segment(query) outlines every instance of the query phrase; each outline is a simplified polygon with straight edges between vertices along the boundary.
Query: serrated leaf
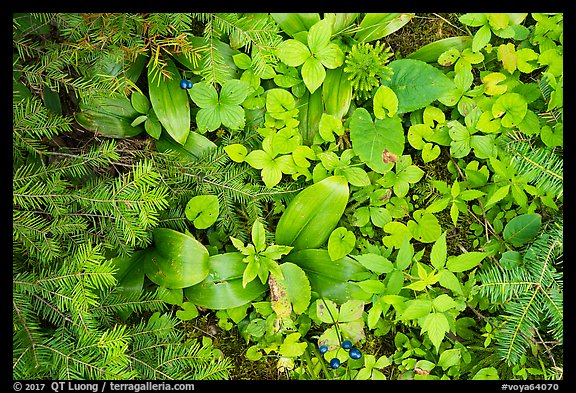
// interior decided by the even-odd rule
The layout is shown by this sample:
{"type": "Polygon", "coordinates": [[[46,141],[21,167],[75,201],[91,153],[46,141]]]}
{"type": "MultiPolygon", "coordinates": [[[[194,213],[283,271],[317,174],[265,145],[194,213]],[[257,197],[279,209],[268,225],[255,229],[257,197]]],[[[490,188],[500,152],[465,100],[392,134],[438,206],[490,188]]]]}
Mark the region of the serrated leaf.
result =
{"type": "Polygon", "coordinates": [[[485,209],[487,209],[501,200],[508,196],[510,188],[510,184],[507,184],[501,187],[500,187],[493,193],[492,194],[488,200],[485,205],[485,209]]]}
{"type": "Polygon", "coordinates": [[[435,347],[437,352],[446,334],[450,329],[449,323],[446,317],[443,313],[434,312],[427,315],[422,324],[422,333],[427,333],[431,341],[435,347]]]}
{"type": "Polygon", "coordinates": [[[440,355],[437,365],[441,367],[444,371],[451,367],[459,364],[461,359],[461,350],[458,348],[454,348],[452,349],[448,349],[443,351],[440,355]]]}
{"type": "Polygon", "coordinates": [[[432,307],[432,303],[430,300],[418,299],[414,299],[406,302],[406,307],[399,316],[399,319],[403,321],[408,320],[417,319],[427,315],[431,313],[432,307]]]}
{"type": "Polygon", "coordinates": [[[463,292],[461,284],[457,277],[452,272],[447,269],[442,269],[439,274],[439,284],[445,288],[452,290],[455,293],[459,295],[463,295],[463,292]]]}
{"type": "Polygon", "coordinates": [[[456,307],[456,303],[453,298],[446,294],[441,294],[432,301],[433,306],[437,313],[438,312],[444,312],[456,307]]]}

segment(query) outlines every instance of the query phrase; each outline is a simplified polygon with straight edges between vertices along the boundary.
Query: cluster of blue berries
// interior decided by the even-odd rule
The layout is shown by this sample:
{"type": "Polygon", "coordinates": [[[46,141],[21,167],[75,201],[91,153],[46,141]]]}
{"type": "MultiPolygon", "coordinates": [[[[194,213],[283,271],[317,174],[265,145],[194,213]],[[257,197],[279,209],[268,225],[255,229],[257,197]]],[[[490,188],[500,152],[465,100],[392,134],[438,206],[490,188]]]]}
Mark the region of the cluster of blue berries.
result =
{"type": "Polygon", "coordinates": [[[191,89],[193,85],[193,83],[189,80],[182,79],[180,82],[180,87],[183,89],[191,89]]]}
{"type": "MultiPolygon", "coordinates": [[[[348,340],[344,340],[341,344],[342,348],[348,351],[350,358],[355,359],[360,359],[362,355],[361,351],[357,348],[352,346],[352,343],[348,340]]],[[[333,369],[337,369],[340,365],[340,361],[337,357],[330,360],[330,367],[333,369]]],[[[328,347],[325,345],[321,345],[319,348],[320,353],[324,354],[328,351],[328,347]]]]}

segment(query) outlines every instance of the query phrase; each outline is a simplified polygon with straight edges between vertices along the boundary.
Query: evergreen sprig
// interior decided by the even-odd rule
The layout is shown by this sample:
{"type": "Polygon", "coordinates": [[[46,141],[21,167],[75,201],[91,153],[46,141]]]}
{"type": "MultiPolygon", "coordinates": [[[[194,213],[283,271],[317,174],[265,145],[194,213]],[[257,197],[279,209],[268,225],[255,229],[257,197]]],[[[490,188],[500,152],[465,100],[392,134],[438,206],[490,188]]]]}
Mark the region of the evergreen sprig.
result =
{"type": "Polygon", "coordinates": [[[510,365],[515,364],[536,339],[536,331],[542,331],[561,344],[563,339],[563,273],[557,270],[562,261],[563,252],[562,227],[562,218],[555,223],[550,224],[526,250],[523,256],[523,263],[519,266],[505,269],[497,265],[493,265],[488,269],[479,273],[479,294],[488,298],[490,302],[503,309],[502,321],[504,325],[496,332],[497,354],[510,365]]]}

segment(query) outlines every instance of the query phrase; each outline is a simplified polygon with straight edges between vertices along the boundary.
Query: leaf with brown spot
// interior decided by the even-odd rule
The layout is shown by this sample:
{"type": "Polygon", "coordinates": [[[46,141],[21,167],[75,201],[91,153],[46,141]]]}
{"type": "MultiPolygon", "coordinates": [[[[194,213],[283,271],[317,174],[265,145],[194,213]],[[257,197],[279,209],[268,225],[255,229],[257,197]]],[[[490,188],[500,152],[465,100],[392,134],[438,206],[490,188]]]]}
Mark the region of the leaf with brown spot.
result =
{"type": "Polygon", "coordinates": [[[395,162],[394,163],[398,162],[398,156],[395,154],[391,152],[386,149],[384,149],[382,155],[382,159],[385,164],[387,164],[391,162],[395,162]]]}
{"type": "Polygon", "coordinates": [[[290,318],[291,313],[292,309],[291,305],[290,300],[287,295],[287,289],[284,281],[277,277],[273,274],[269,274],[268,282],[270,289],[270,294],[271,306],[280,319],[285,319],[290,318]]]}

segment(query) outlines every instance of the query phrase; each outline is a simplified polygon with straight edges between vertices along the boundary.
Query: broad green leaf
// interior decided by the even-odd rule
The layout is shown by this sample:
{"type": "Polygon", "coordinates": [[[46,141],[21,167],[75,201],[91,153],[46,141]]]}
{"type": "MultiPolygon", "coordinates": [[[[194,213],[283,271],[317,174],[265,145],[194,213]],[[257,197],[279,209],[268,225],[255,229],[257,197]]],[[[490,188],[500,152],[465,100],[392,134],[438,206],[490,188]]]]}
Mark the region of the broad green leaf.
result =
{"type": "Polygon", "coordinates": [[[240,80],[236,79],[232,79],[225,82],[222,87],[220,91],[219,102],[224,105],[240,105],[246,98],[250,92],[250,88],[247,82],[240,80]]]}
{"type": "Polygon", "coordinates": [[[444,312],[456,307],[456,303],[453,298],[446,294],[441,294],[432,301],[433,306],[436,311],[439,312],[444,312]]]}
{"type": "Polygon", "coordinates": [[[447,269],[454,273],[462,272],[473,268],[477,266],[488,254],[487,252],[472,251],[456,256],[449,256],[446,265],[447,269]]]}
{"type": "Polygon", "coordinates": [[[253,224],[251,230],[251,237],[253,245],[255,246],[256,252],[264,251],[266,247],[266,242],[264,225],[257,218],[253,224]]]}
{"type": "Polygon", "coordinates": [[[476,373],[472,378],[472,380],[500,380],[497,369],[494,367],[485,367],[476,372],[476,373]]]}
{"type": "Polygon", "coordinates": [[[309,57],[305,62],[302,67],[301,72],[304,83],[311,94],[313,93],[320,87],[326,76],[326,71],[320,60],[314,57],[309,57]]]}
{"type": "Polygon", "coordinates": [[[376,118],[381,119],[387,116],[391,117],[396,114],[398,107],[398,99],[396,95],[392,89],[387,86],[380,86],[377,90],[374,96],[373,101],[373,111],[376,118]]]}
{"type": "Polygon", "coordinates": [[[257,361],[261,359],[263,355],[261,351],[258,347],[257,345],[251,345],[247,350],[245,355],[247,359],[253,361],[257,361]]]}
{"type": "Polygon", "coordinates": [[[281,61],[287,65],[292,67],[296,67],[302,65],[311,55],[310,51],[306,45],[301,42],[294,39],[289,39],[280,43],[277,47],[277,55],[281,61]]]}
{"type": "Polygon", "coordinates": [[[515,217],[509,221],[504,228],[503,235],[505,241],[517,247],[527,243],[535,237],[540,229],[541,225],[541,216],[536,213],[528,213],[515,217]]]}
{"type": "Polygon", "coordinates": [[[354,249],[356,238],[353,232],[349,231],[343,227],[338,227],[332,232],[328,240],[328,251],[331,259],[334,260],[340,259],[345,256],[354,249]]]}
{"type": "Polygon", "coordinates": [[[439,65],[448,67],[453,65],[460,57],[460,51],[456,48],[452,48],[445,51],[438,57],[437,61],[439,65]]]}
{"type": "Polygon", "coordinates": [[[262,169],[261,173],[261,177],[267,188],[271,188],[278,184],[282,178],[282,171],[279,164],[274,160],[270,160],[262,169]]]}
{"type": "Polygon", "coordinates": [[[135,110],[142,114],[148,114],[148,112],[150,108],[150,102],[148,98],[143,94],[137,91],[134,91],[131,95],[130,99],[131,103],[135,110]]]}
{"type": "Polygon", "coordinates": [[[148,67],[148,85],[151,105],[158,119],[172,138],[181,145],[185,143],[190,131],[190,104],[187,91],[180,88],[180,84],[181,76],[176,65],[172,60],[168,60],[164,70],[170,74],[171,78],[166,77],[165,75],[158,72],[152,67],[148,67]]]}
{"type": "Polygon", "coordinates": [[[185,208],[185,214],[188,220],[192,221],[195,227],[199,229],[206,229],[215,223],[219,214],[219,202],[217,196],[213,195],[199,195],[190,199],[185,208]]]}
{"type": "Polygon", "coordinates": [[[183,303],[183,291],[181,288],[177,289],[170,289],[165,287],[159,286],[157,293],[157,297],[168,304],[181,306],[183,303]]]}
{"type": "Polygon", "coordinates": [[[497,99],[492,108],[492,115],[496,118],[501,118],[501,123],[503,127],[511,128],[519,124],[524,118],[527,112],[527,104],[524,98],[519,93],[506,93],[497,99]]]}
{"type": "Polygon", "coordinates": [[[420,299],[413,299],[406,302],[406,308],[398,315],[398,319],[403,321],[408,320],[417,319],[427,315],[431,313],[432,307],[432,301],[428,300],[420,299]]]}
{"type": "Polygon", "coordinates": [[[381,228],[388,223],[392,221],[392,216],[389,210],[383,207],[370,207],[369,209],[370,219],[374,226],[381,228]]]}
{"type": "Polygon", "coordinates": [[[488,74],[487,74],[482,77],[482,83],[486,85],[484,93],[491,96],[496,95],[500,95],[505,93],[508,87],[507,85],[498,84],[503,81],[506,80],[506,76],[499,72],[493,72],[488,74]]]}
{"type": "Polygon", "coordinates": [[[414,220],[409,220],[407,224],[408,229],[414,238],[419,241],[425,243],[430,243],[436,241],[440,237],[442,230],[437,218],[432,213],[426,212],[424,210],[414,211],[413,216],[414,220]]]}
{"type": "Polygon", "coordinates": [[[220,106],[212,106],[214,107],[203,108],[198,111],[196,115],[196,120],[197,126],[199,131],[203,132],[208,131],[213,131],[217,129],[222,123],[220,112],[220,106]]]}
{"type": "Polygon", "coordinates": [[[406,238],[411,239],[412,237],[412,233],[404,223],[396,221],[392,221],[387,224],[383,227],[384,232],[392,234],[388,236],[384,236],[382,240],[385,246],[389,248],[391,247],[400,248],[402,244],[406,238]]]}
{"type": "Polygon", "coordinates": [[[287,357],[300,357],[305,351],[307,347],[307,342],[299,342],[301,334],[297,332],[295,333],[291,333],[287,335],[283,342],[280,346],[278,351],[282,356],[287,357]]]}
{"type": "Polygon", "coordinates": [[[240,144],[231,144],[224,147],[224,150],[228,155],[232,161],[237,162],[244,162],[246,158],[248,152],[246,147],[244,145],[240,144]]]}
{"type": "Polygon", "coordinates": [[[473,52],[478,52],[484,48],[490,41],[492,35],[489,25],[484,25],[478,29],[478,30],[474,35],[472,42],[472,46],[471,48],[473,52]]]}
{"type": "Polygon", "coordinates": [[[455,293],[459,295],[464,295],[463,290],[461,284],[459,280],[454,273],[447,269],[442,269],[439,273],[439,284],[445,288],[452,290],[455,293]]]}
{"type": "Polygon", "coordinates": [[[185,321],[191,320],[195,318],[199,315],[199,312],[197,308],[193,303],[189,302],[185,302],[181,304],[182,310],[178,310],[176,311],[176,315],[180,320],[185,321]]]}
{"type": "Polygon", "coordinates": [[[452,120],[447,123],[449,130],[449,134],[452,141],[450,144],[450,154],[455,158],[460,158],[465,157],[469,153],[471,149],[470,142],[471,135],[468,129],[457,120],[452,120]]]}
{"type": "Polygon", "coordinates": [[[382,85],[390,87],[396,94],[398,101],[398,114],[410,112],[425,107],[455,88],[454,82],[441,71],[433,66],[419,60],[409,59],[401,59],[390,62],[389,66],[393,72],[391,79],[382,81],[382,85]]]}
{"type": "MultiPolygon", "coordinates": [[[[374,294],[378,294],[383,292],[385,290],[385,286],[381,280],[366,280],[364,281],[358,282],[358,286],[364,291],[368,293],[374,294]]],[[[374,306],[375,306],[380,303],[375,303],[374,306]]]]}
{"type": "Polygon", "coordinates": [[[446,317],[443,313],[434,312],[427,315],[424,319],[422,326],[422,333],[428,333],[428,336],[438,352],[440,345],[444,339],[445,335],[450,329],[449,323],[446,317]]]}
{"type": "Polygon", "coordinates": [[[331,22],[327,19],[322,19],[310,27],[308,34],[307,40],[308,46],[312,54],[316,54],[327,46],[329,43],[332,32],[331,29],[331,22]]]}
{"type": "Polygon", "coordinates": [[[344,62],[345,56],[340,47],[333,43],[329,44],[316,53],[316,57],[319,59],[323,66],[329,69],[335,69],[341,66],[344,62]]]}
{"type": "Polygon", "coordinates": [[[412,259],[414,254],[414,250],[413,246],[407,237],[403,242],[397,254],[396,259],[396,268],[400,270],[404,270],[409,267],[412,262],[412,259]]]}
{"type": "Polygon", "coordinates": [[[448,349],[443,351],[440,355],[437,365],[441,367],[444,371],[451,367],[459,364],[461,359],[461,351],[458,347],[453,349],[448,349]]]}
{"type": "Polygon", "coordinates": [[[357,108],[352,115],[350,123],[350,139],[355,153],[373,170],[379,173],[384,173],[390,169],[391,165],[383,161],[382,155],[385,150],[398,156],[402,154],[405,142],[404,137],[404,132],[400,118],[396,116],[377,119],[373,123],[370,113],[364,108],[357,108]]]}
{"type": "Polygon", "coordinates": [[[365,268],[378,274],[384,274],[388,273],[392,271],[394,267],[392,263],[387,258],[380,255],[375,254],[371,253],[366,253],[368,254],[355,255],[354,258],[356,260],[365,267],[365,268]]]}
{"type": "Polygon", "coordinates": [[[258,280],[253,280],[244,287],[242,285],[242,277],[246,264],[243,260],[244,256],[238,252],[231,252],[210,256],[208,260],[209,275],[200,283],[184,289],[185,294],[188,301],[205,308],[218,310],[238,307],[252,301],[257,299],[267,291],[267,286],[265,286],[258,280]]]}
{"type": "Polygon", "coordinates": [[[293,110],[295,107],[295,99],[293,95],[287,90],[280,88],[274,88],[266,91],[266,109],[268,114],[273,117],[278,119],[282,119],[284,114],[289,111],[293,110]]]}
{"type": "Polygon", "coordinates": [[[343,174],[351,185],[359,187],[370,186],[371,182],[369,177],[365,170],[359,167],[347,167],[342,169],[343,174]]]}
{"type": "Polygon", "coordinates": [[[297,249],[317,248],[325,244],[344,212],[349,196],[349,190],[348,183],[343,176],[331,176],[309,186],[294,197],[282,215],[276,228],[276,243],[293,246],[297,249]]]}
{"type": "Polygon", "coordinates": [[[323,140],[328,142],[332,142],[335,140],[334,133],[341,135],[344,130],[341,120],[335,116],[327,113],[323,113],[320,120],[318,128],[319,133],[323,140]]]}
{"type": "Polygon", "coordinates": [[[441,153],[441,150],[439,146],[431,143],[425,143],[422,149],[422,158],[425,164],[432,161],[439,157],[441,153]]]}
{"type": "Polygon", "coordinates": [[[311,286],[304,270],[297,265],[289,262],[285,262],[280,265],[280,267],[284,276],[284,280],[289,298],[293,306],[293,309],[296,314],[301,314],[307,311],[311,298],[311,286]]]}
{"type": "Polygon", "coordinates": [[[354,35],[354,39],[360,42],[370,42],[384,37],[395,32],[409,22],[414,17],[414,13],[366,13],[362,19],[358,29],[354,35]]]}
{"type": "Polygon", "coordinates": [[[422,169],[415,165],[410,165],[399,172],[397,176],[397,181],[401,181],[409,183],[417,183],[423,177],[424,173],[422,169]]]}
{"type": "Polygon", "coordinates": [[[516,51],[517,57],[517,69],[523,73],[530,73],[534,71],[534,70],[538,68],[536,61],[539,55],[533,50],[529,48],[524,48],[516,51]]]}
{"type": "Polygon", "coordinates": [[[466,13],[460,16],[459,17],[459,21],[467,26],[478,27],[485,25],[488,21],[485,13],[466,13]]]}
{"type": "Polygon", "coordinates": [[[198,107],[203,108],[213,107],[218,104],[218,94],[215,88],[210,84],[206,82],[200,82],[193,85],[192,89],[189,90],[190,97],[198,107]]]}
{"type": "Polygon", "coordinates": [[[476,125],[477,129],[485,133],[495,133],[501,130],[501,118],[494,118],[491,112],[487,111],[488,112],[483,112],[480,116],[476,125]]]}
{"type": "Polygon", "coordinates": [[[347,301],[340,306],[339,315],[337,319],[338,322],[349,322],[356,321],[362,318],[362,314],[364,310],[364,301],[352,299],[347,301]]]}
{"type": "Polygon", "coordinates": [[[331,300],[327,299],[320,299],[316,301],[316,315],[320,321],[325,323],[332,324],[339,320],[339,310],[337,304],[331,300]]]}
{"type": "MultiPolygon", "coordinates": [[[[243,128],[245,124],[245,111],[241,106],[237,105],[227,105],[221,104],[219,112],[221,124],[233,130],[239,130],[243,128]]],[[[202,112],[207,109],[201,109],[202,112]]]]}
{"type": "Polygon", "coordinates": [[[447,255],[446,232],[443,232],[437,240],[436,240],[432,246],[430,254],[430,261],[432,265],[438,270],[444,267],[446,261],[447,255]]]}
{"type": "Polygon", "coordinates": [[[153,236],[154,247],[146,256],[144,263],[144,270],[149,279],[158,285],[173,289],[189,287],[198,283],[205,279],[208,274],[208,262],[209,254],[207,249],[198,241],[191,236],[168,228],[155,228],[152,234],[153,236]]]}
{"type": "Polygon", "coordinates": [[[515,45],[512,43],[505,44],[501,44],[498,48],[497,53],[497,58],[503,63],[503,68],[511,74],[516,70],[517,66],[517,56],[515,50],[515,45]]]}

